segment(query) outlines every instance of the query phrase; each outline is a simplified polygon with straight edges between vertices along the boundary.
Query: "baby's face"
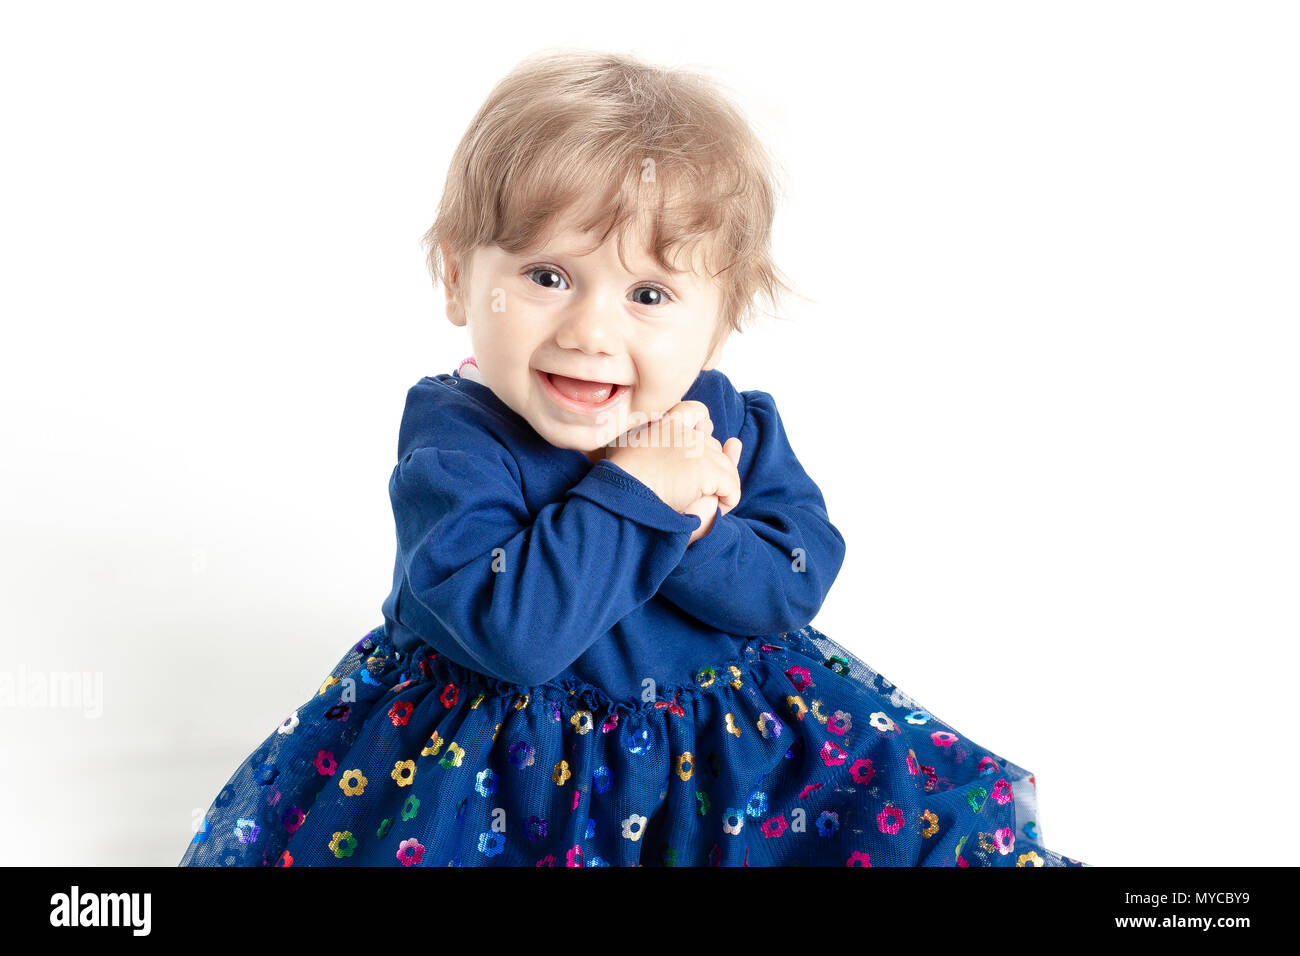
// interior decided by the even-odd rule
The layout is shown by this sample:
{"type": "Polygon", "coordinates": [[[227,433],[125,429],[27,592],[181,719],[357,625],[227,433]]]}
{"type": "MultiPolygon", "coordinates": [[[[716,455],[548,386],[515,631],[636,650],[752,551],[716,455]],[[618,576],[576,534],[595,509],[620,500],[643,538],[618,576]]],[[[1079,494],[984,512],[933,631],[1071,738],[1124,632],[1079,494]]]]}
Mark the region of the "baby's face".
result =
{"type": "Polygon", "coordinates": [[[631,429],[666,412],[682,398],[702,369],[714,367],[726,336],[718,318],[722,293],[717,282],[696,272],[667,273],[629,239],[625,252],[630,272],[620,264],[615,235],[590,254],[577,255],[599,237],[566,229],[535,250],[513,255],[495,246],[477,248],[465,271],[448,262],[448,316],[455,325],[468,326],[481,381],[553,446],[583,451],[593,462],[602,457],[604,446],[631,429]]]}

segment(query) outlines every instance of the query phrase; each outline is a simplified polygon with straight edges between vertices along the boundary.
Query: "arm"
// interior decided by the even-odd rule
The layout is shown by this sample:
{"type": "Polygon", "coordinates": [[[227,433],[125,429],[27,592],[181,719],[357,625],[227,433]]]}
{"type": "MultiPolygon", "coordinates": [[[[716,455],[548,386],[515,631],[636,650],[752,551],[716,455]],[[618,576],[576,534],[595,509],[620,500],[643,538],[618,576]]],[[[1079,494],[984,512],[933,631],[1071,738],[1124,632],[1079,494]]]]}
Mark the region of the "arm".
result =
{"type": "Polygon", "coordinates": [[[751,635],[782,633],[808,624],[815,616],[840,569],[845,553],[844,539],[829,520],[822,494],[794,456],[771,394],[760,391],[744,392],[745,416],[739,435],[743,447],[738,467],[742,491],[738,506],[724,514],[719,510],[709,531],[690,546],[660,589],[660,595],[707,624],[729,633],[751,635]]]}
{"type": "Polygon", "coordinates": [[[400,559],[412,594],[461,647],[470,665],[488,675],[523,685],[543,683],[561,672],[619,620],[649,600],[681,558],[699,519],[676,513],[644,485],[609,461],[601,461],[559,501],[545,506],[534,517],[529,514],[510,462],[493,454],[423,447],[403,457],[390,480],[400,559]]]}

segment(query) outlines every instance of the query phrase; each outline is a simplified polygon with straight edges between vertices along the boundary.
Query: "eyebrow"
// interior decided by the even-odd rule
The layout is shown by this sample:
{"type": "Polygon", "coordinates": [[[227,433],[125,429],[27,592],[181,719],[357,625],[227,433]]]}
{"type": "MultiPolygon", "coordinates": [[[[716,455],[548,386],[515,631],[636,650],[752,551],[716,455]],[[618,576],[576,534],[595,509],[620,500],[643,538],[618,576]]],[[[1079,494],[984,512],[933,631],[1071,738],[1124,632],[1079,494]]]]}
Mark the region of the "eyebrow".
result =
{"type": "MultiPolygon", "coordinates": [[[[680,277],[700,277],[692,269],[687,268],[674,272],[665,267],[660,267],[659,263],[651,256],[647,261],[648,267],[631,272],[634,276],[647,274],[655,278],[661,278],[665,282],[673,281],[680,277]]],[[[516,258],[527,259],[537,256],[544,258],[548,255],[562,256],[566,259],[585,259],[593,250],[589,250],[578,256],[578,251],[571,248],[561,248],[554,246],[543,246],[535,252],[519,252],[516,258]]]]}
{"type": "MultiPolygon", "coordinates": [[[[634,277],[645,277],[668,284],[678,284],[684,279],[688,280],[694,276],[692,270],[688,269],[675,272],[669,271],[652,262],[650,266],[628,273],[634,277]]],[[[522,260],[552,256],[559,258],[582,259],[586,255],[579,255],[577,251],[549,246],[545,246],[533,252],[526,251],[514,254],[515,258],[522,260]]]]}

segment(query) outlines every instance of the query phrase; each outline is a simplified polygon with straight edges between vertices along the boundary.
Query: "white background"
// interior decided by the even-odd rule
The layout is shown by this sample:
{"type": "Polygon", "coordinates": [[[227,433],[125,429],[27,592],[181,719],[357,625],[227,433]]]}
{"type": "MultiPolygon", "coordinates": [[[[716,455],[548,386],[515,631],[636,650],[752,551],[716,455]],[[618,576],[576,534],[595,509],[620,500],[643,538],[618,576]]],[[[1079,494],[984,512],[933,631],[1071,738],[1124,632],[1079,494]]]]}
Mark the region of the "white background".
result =
{"type": "Polygon", "coordinates": [[[406,388],[468,355],[468,338],[446,321],[420,249],[456,143],[490,87],[525,55],[555,46],[615,50],[708,72],[735,95],[782,164],[785,193],[773,236],[776,259],[804,296],[729,345],[721,367],[738,387],[770,391],[849,548],[841,574],[816,622],[966,736],[1036,773],[1045,845],[1096,865],[1286,864],[1291,852],[1277,827],[1297,780],[1291,750],[1298,584],[1297,300],[1300,38],[1294,5],[1262,3],[699,4],[431,4],[225,3],[6,3],[0,16],[0,521],[1,672],[89,671],[103,677],[103,710],[0,706],[0,862],[175,865],[202,813],[235,768],[380,618],[395,547],[387,487],[406,388]]]}

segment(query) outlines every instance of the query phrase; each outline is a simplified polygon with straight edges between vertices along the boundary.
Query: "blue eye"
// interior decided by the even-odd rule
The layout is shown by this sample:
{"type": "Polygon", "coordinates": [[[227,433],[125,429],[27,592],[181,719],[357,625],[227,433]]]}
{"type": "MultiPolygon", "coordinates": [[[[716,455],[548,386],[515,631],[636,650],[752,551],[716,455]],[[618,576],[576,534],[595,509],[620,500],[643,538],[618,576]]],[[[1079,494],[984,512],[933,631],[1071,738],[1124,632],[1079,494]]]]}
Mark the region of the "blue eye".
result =
{"type": "Polygon", "coordinates": [[[531,281],[545,288],[567,288],[567,285],[562,284],[566,281],[555,270],[548,268],[539,268],[530,270],[526,273],[531,281]],[[557,282],[538,282],[533,277],[539,274],[553,276],[557,282]]]}

